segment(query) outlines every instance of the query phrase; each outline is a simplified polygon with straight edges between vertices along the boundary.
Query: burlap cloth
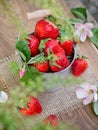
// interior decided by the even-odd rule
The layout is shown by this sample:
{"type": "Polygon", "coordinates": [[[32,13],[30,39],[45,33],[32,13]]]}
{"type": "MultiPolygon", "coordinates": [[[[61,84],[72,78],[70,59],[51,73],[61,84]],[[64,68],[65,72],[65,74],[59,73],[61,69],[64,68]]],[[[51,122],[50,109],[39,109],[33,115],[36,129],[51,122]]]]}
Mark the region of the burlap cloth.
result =
{"type": "MultiPolygon", "coordinates": [[[[82,107],[82,101],[76,98],[75,91],[79,86],[78,83],[77,85],[73,85],[68,87],[66,86],[63,88],[58,89],[55,91],[51,92],[47,92],[40,94],[39,99],[43,108],[43,111],[41,115],[37,116],[37,118],[35,118],[35,121],[37,121],[51,114],[55,114],[61,111],[70,112],[68,111],[73,111],[79,107],[82,107]]],[[[19,55],[16,53],[12,55],[11,56],[0,59],[0,84],[7,93],[17,85],[19,81],[18,80],[15,75],[12,74],[10,68],[9,70],[9,65],[10,61],[14,60],[15,61],[20,64],[21,64],[21,61],[19,55]]],[[[93,72],[92,68],[89,63],[89,68],[87,70],[81,77],[82,78],[89,82],[93,84],[97,84],[98,82],[98,80],[93,72]]],[[[80,51],[78,47],[77,49],[80,54],[80,51]]]]}

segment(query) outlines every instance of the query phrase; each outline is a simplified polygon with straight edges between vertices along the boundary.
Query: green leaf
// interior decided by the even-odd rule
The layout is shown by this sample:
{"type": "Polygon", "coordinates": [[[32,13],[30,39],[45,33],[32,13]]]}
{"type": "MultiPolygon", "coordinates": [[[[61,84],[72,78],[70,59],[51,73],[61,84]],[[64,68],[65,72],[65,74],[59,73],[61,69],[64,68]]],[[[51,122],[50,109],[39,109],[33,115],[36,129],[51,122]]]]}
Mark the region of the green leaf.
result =
{"type": "Polygon", "coordinates": [[[16,49],[22,53],[24,53],[22,54],[26,57],[26,61],[28,61],[30,58],[30,50],[27,44],[29,43],[25,40],[20,40],[18,41],[17,41],[16,45],[16,49]]]}
{"type": "Polygon", "coordinates": [[[98,116],[98,99],[95,103],[94,101],[94,105],[93,108],[94,106],[94,111],[97,116],[98,116]]]}
{"type": "Polygon", "coordinates": [[[74,15],[82,20],[84,21],[82,22],[86,22],[87,20],[87,15],[86,8],[80,7],[78,8],[72,8],[71,11],[74,15]]]}
{"type": "Polygon", "coordinates": [[[72,18],[68,20],[72,23],[70,24],[81,23],[82,23],[81,19],[76,18],[72,18]]]}
{"type": "Polygon", "coordinates": [[[26,58],[24,54],[22,52],[18,51],[19,54],[22,59],[22,60],[26,62],[26,58]]]}
{"type": "Polygon", "coordinates": [[[11,61],[9,65],[10,68],[13,74],[19,75],[19,66],[15,61],[11,61]]]}
{"type": "Polygon", "coordinates": [[[40,54],[35,56],[36,57],[33,57],[29,60],[27,64],[32,64],[38,62],[43,63],[41,62],[45,61],[44,53],[43,52],[41,53],[40,54]]]}
{"type": "Polygon", "coordinates": [[[91,40],[95,45],[98,49],[98,25],[96,28],[95,26],[92,30],[93,36],[91,39],[91,40]]]}
{"type": "Polygon", "coordinates": [[[45,17],[45,19],[51,21],[51,22],[56,24],[57,19],[53,16],[52,15],[48,15],[50,16],[45,17]]]}
{"type": "Polygon", "coordinates": [[[31,81],[34,80],[32,81],[36,81],[36,79],[40,76],[42,75],[39,73],[40,72],[36,70],[35,67],[31,66],[30,65],[27,69],[26,73],[25,74],[21,80],[23,83],[27,84],[31,81]]]}

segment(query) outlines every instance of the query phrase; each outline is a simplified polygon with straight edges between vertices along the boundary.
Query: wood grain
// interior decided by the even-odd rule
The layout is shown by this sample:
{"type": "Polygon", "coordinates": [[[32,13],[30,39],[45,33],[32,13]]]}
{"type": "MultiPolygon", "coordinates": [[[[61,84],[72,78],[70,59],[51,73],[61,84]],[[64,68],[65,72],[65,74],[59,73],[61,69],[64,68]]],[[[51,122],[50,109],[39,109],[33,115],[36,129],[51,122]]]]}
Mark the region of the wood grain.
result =
{"type": "MultiPolygon", "coordinates": [[[[78,109],[73,112],[66,113],[65,111],[61,112],[60,112],[57,114],[61,121],[62,120],[64,122],[69,122],[73,124],[77,125],[78,129],[81,130],[98,130],[98,118],[92,111],[92,110],[91,106],[86,106],[82,108],[80,108],[78,109]]],[[[5,15],[1,15],[3,13],[0,13],[0,54],[0,58],[11,55],[15,50],[15,44],[16,38],[18,34],[18,32],[17,30],[8,19],[9,18],[5,15]]],[[[98,74],[98,52],[94,45],[88,40],[84,43],[85,44],[79,43],[78,45],[81,50],[81,53],[85,55],[89,58],[89,62],[92,68],[92,69],[96,75],[97,78],[98,74]]],[[[10,0],[14,8],[17,13],[17,16],[23,20],[21,21],[24,21],[26,12],[35,10],[35,6],[34,8],[25,2],[22,3],[20,0],[10,0]]],[[[83,6],[80,2],[79,0],[60,0],[61,3],[63,8],[65,9],[65,11],[69,17],[73,17],[68,7],[83,6]]],[[[95,25],[96,23],[93,18],[89,15],[89,20],[94,21],[95,25]]]]}

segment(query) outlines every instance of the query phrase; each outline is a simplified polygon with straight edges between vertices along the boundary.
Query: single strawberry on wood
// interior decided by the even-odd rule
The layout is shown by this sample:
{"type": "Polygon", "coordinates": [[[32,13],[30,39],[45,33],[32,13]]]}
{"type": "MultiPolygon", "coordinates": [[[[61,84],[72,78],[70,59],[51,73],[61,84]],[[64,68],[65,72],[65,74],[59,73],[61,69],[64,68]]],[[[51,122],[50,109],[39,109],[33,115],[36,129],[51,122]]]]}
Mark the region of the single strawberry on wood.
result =
{"type": "Polygon", "coordinates": [[[59,29],[55,26],[57,25],[55,25],[51,22],[47,20],[43,19],[39,20],[41,21],[38,21],[35,27],[34,35],[40,39],[52,38],[55,39],[57,38],[59,34],[59,29]]]}
{"type": "Polygon", "coordinates": [[[31,56],[35,56],[35,55],[39,54],[39,46],[40,42],[38,38],[32,35],[31,36],[30,34],[29,39],[26,40],[30,43],[28,45],[30,49],[31,55],[31,56]]]}
{"type": "Polygon", "coordinates": [[[84,72],[88,67],[88,63],[84,56],[78,56],[74,61],[72,65],[72,72],[74,76],[79,76],[84,73],[84,72]]]}

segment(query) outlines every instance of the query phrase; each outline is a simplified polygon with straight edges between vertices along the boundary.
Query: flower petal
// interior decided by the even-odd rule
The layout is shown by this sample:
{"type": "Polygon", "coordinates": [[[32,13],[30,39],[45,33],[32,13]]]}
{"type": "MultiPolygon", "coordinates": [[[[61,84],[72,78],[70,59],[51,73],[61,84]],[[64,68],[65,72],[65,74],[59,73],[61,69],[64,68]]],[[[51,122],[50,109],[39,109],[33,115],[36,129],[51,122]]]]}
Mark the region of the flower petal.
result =
{"type": "Polygon", "coordinates": [[[88,93],[84,90],[86,89],[80,88],[76,90],[76,94],[77,98],[82,99],[82,98],[86,98],[88,95],[88,93]]]}
{"type": "Polygon", "coordinates": [[[23,70],[22,68],[19,72],[20,79],[21,78],[24,76],[25,72],[24,68],[23,70]]]}
{"type": "Polygon", "coordinates": [[[97,93],[97,87],[93,85],[91,85],[90,87],[91,91],[92,89],[94,93],[97,93]]]}
{"type": "Polygon", "coordinates": [[[89,38],[93,37],[93,33],[89,30],[87,30],[87,35],[89,38]]]}
{"type": "Polygon", "coordinates": [[[84,25],[80,23],[75,23],[75,28],[77,29],[82,27],[84,25]]]}
{"type": "Polygon", "coordinates": [[[96,102],[98,98],[98,97],[97,93],[94,93],[94,101],[92,102],[96,102]]]}
{"type": "Polygon", "coordinates": [[[85,27],[89,29],[90,31],[92,29],[94,25],[92,24],[94,23],[85,23],[85,27]]]}
{"type": "Polygon", "coordinates": [[[87,36],[86,32],[82,32],[80,36],[80,40],[81,42],[85,42],[87,36]]]}
{"type": "Polygon", "coordinates": [[[0,91],[0,101],[1,103],[5,103],[8,99],[8,96],[4,91],[0,91]]]}
{"type": "Polygon", "coordinates": [[[92,88],[89,87],[92,86],[88,83],[86,82],[84,83],[83,83],[79,86],[82,88],[86,90],[87,91],[88,91],[92,88]]]}
{"type": "Polygon", "coordinates": [[[90,95],[83,100],[83,104],[86,105],[92,102],[93,100],[93,94],[88,94],[90,95]]]}

